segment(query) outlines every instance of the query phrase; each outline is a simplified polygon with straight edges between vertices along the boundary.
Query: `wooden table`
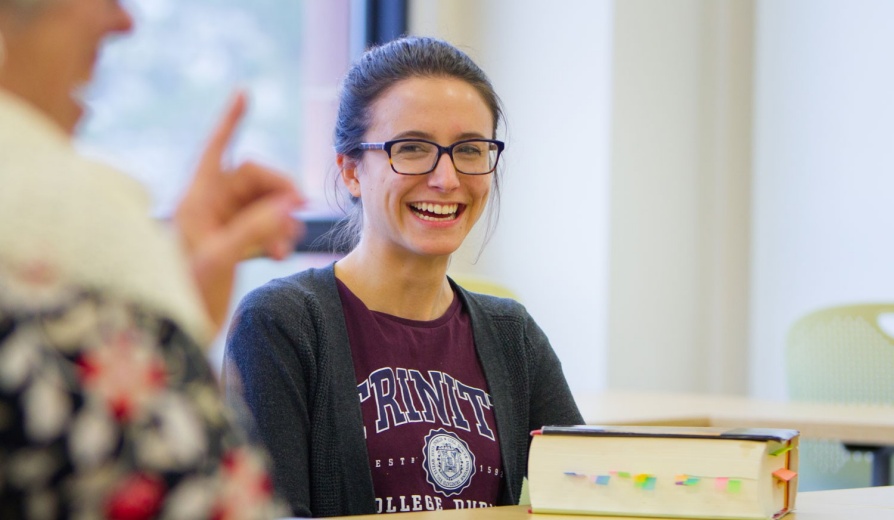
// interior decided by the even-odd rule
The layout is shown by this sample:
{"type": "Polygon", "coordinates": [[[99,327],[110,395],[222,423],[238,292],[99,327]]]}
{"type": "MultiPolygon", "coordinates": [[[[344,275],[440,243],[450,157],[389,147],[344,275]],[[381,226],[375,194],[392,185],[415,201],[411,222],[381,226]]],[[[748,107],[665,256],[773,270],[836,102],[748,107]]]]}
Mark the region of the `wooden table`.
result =
{"type": "Polygon", "coordinates": [[[597,394],[575,394],[575,399],[587,424],[647,424],[734,427],[768,427],[798,429],[805,438],[840,440],[845,443],[894,445],[894,406],[851,404],[834,404],[752,399],[747,397],[664,393],[608,392],[597,394]]]}
{"type": "MultiPolygon", "coordinates": [[[[795,512],[786,515],[782,520],[894,520],[894,487],[875,487],[857,489],[809,492],[798,494],[795,512]]],[[[528,506],[507,506],[493,508],[401,513],[389,518],[397,520],[581,520],[586,518],[612,520],[649,520],[642,517],[595,517],[556,515],[530,515],[528,506]]],[[[340,517],[344,520],[363,520],[382,519],[383,515],[362,515],[362,516],[340,517]]]]}
{"type": "Polygon", "coordinates": [[[836,404],[763,400],[744,397],[691,394],[619,392],[607,392],[598,394],[576,394],[575,398],[586,423],[613,425],[658,425],[785,428],[799,430],[803,438],[837,440],[846,444],[878,448],[873,459],[872,485],[890,485],[890,458],[894,445],[894,405],[836,404]]]}

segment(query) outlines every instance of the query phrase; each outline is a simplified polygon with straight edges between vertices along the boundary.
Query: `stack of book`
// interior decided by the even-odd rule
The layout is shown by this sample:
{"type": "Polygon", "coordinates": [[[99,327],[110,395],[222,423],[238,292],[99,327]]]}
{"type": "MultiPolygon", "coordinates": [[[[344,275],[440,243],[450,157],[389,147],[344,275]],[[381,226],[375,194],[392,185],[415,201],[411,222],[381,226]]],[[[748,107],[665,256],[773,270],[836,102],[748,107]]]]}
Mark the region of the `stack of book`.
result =
{"type": "Polygon", "coordinates": [[[595,426],[547,427],[533,432],[528,472],[532,512],[547,513],[718,519],[774,519],[783,516],[794,508],[797,486],[799,433],[794,430],[772,429],[732,429],[700,427],[611,427],[595,426]]]}

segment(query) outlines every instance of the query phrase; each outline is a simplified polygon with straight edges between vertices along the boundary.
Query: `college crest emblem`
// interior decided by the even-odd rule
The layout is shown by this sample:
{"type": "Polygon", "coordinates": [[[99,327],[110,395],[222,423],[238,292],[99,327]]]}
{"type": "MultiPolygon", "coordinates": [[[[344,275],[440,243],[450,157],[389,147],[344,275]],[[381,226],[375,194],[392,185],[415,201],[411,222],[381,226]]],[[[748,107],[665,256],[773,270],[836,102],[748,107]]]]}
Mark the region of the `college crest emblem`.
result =
{"type": "Polygon", "coordinates": [[[426,473],[427,480],[433,487],[435,491],[447,497],[459,494],[470,485],[472,477],[475,472],[475,460],[474,455],[470,450],[467,443],[454,434],[443,429],[433,430],[426,436],[423,451],[423,467],[426,473]]]}

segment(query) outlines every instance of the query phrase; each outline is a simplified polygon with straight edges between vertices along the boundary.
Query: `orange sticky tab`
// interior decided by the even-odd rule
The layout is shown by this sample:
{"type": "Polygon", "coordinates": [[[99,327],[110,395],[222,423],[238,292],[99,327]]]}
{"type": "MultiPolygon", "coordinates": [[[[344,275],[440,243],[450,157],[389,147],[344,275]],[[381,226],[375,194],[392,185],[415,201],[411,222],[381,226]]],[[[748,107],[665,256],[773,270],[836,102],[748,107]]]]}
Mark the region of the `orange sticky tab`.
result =
{"type": "Polygon", "coordinates": [[[798,475],[797,473],[787,468],[781,468],[773,472],[773,476],[779,479],[787,482],[791,480],[798,475]]]}

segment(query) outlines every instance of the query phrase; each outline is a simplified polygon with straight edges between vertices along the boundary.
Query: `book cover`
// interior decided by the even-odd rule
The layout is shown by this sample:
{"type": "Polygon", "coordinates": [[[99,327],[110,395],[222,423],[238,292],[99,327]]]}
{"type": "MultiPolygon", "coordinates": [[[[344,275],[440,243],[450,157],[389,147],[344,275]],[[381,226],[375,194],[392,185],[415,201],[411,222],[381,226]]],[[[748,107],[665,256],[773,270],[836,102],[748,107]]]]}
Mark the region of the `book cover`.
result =
{"type": "Polygon", "coordinates": [[[549,513],[686,518],[739,519],[772,519],[781,517],[793,509],[797,489],[798,431],[779,429],[638,426],[634,427],[598,426],[546,427],[533,433],[528,472],[532,510],[536,513],[549,513]]]}

